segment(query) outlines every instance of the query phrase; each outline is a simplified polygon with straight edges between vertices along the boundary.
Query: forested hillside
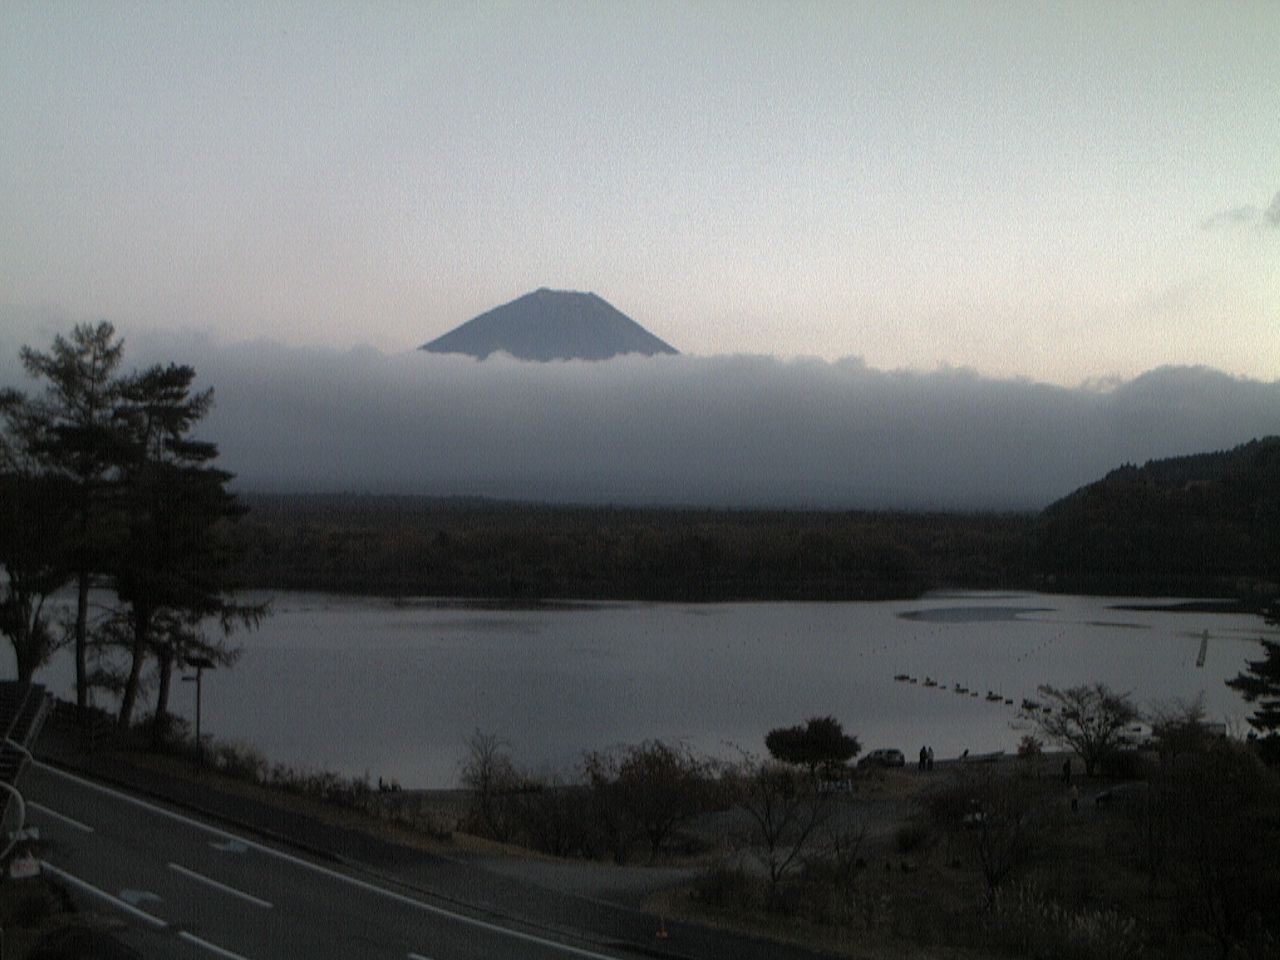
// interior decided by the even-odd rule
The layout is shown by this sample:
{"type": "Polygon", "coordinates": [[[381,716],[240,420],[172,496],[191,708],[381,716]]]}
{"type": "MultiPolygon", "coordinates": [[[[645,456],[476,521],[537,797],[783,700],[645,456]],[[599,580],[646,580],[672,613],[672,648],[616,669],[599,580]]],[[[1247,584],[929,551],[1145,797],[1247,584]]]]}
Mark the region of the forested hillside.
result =
{"type": "Polygon", "coordinates": [[[1275,593],[1280,579],[1280,437],[1268,437],[1226,451],[1150,462],[1141,467],[1125,465],[1045,509],[1037,533],[1037,564],[1055,589],[1085,592],[1226,596],[1275,593]]]}
{"type": "Polygon", "coordinates": [[[250,512],[235,532],[242,552],[241,582],[253,586],[383,594],[533,599],[552,598],[684,600],[777,599],[863,599],[916,596],[925,588],[943,585],[985,587],[1028,586],[1034,517],[1023,515],[886,514],[566,507],[475,500],[369,496],[250,496],[243,497],[250,512]]]}

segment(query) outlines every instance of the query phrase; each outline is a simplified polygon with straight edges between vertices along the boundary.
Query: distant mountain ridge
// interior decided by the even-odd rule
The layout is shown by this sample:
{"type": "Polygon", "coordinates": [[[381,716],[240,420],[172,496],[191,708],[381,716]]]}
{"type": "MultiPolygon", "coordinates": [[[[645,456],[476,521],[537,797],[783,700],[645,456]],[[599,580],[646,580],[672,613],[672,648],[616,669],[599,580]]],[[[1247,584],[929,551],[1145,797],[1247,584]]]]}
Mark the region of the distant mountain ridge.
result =
{"type": "Polygon", "coordinates": [[[437,353],[460,353],[483,359],[494,353],[505,352],[518,359],[544,362],[569,359],[602,360],[625,354],[677,354],[677,350],[649,332],[594,293],[541,288],[481,314],[421,347],[425,351],[437,353]]]}
{"type": "Polygon", "coordinates": [[[1269,436],[1229,450],[1147,462],[1144,466],[1125,465],[1049,506],[1041,515],[1041,568],[1048,572],[1059,589],[1098,592],[1196,596],[1275,591],[1280,583],[1280,436],[1269,436]]]}

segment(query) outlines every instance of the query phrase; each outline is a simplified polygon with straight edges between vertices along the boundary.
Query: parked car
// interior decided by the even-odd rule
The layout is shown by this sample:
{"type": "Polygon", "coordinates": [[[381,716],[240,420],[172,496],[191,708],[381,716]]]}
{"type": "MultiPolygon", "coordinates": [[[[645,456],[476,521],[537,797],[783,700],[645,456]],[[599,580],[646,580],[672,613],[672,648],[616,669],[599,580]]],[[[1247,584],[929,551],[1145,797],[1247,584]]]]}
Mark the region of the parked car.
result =
{"type": "Polygon", "coordinates": [[[1108,807],[1141,807],[1146,804],[1149,788],[1148,782],[1143,781],[1132,781],[1114,785],[1098,793],[1094,798],[1094,805],[1108,807]]]}
{"type": "Polygon", "coordinates": [[[859,760],[857,766],[863,768],[876,766],[884,768],[905,766],[905,756],[901,750],[894,748],[884,748],[871,751],[859,760]]]}

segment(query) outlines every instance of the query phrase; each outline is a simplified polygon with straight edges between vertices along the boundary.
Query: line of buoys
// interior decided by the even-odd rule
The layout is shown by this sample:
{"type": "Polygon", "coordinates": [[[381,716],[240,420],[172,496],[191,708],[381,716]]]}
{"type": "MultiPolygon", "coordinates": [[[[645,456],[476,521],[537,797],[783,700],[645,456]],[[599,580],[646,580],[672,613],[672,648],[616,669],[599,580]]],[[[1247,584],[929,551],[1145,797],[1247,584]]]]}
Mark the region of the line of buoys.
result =
{"type": "MultiPolygon", "coordinates": [[[[971,690],[959,682],[950,685],[936,680],[929,676],[925,677],[922,684],[918,678],[906,673],[898,673],[893,676],[894,681],[920,685],[925,687],[951,691],[961,696],[967,695],[971,698],[978,698],[984,696],[975,690],[971,690]]],[[[1054,709],[1024,696],[1018,708],[1023,713],[1052,713],[1054,709]]],[[[983,698],[988,702],[1009,706],[1015,706],[1015,700],[995,691],[988,689],[983,698]]]]}

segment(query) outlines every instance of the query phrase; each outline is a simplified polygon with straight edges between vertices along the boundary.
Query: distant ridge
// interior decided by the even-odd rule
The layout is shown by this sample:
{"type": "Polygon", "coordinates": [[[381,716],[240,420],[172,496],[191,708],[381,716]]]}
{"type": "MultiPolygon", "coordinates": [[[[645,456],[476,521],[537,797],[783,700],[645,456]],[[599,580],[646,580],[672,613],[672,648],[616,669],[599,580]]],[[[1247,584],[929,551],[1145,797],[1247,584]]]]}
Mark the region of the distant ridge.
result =
{"type": "Polygon", "coordinates": [[[542,288],[481,314],[421,347],[425,351],[439,353],[460,353],[483,359],[495,352],[505,352],[518,359],[540,361],[577,359],[602,360],[625,354],[677,354],[677,350],[655,336],[595,294],[542,288]]]}

